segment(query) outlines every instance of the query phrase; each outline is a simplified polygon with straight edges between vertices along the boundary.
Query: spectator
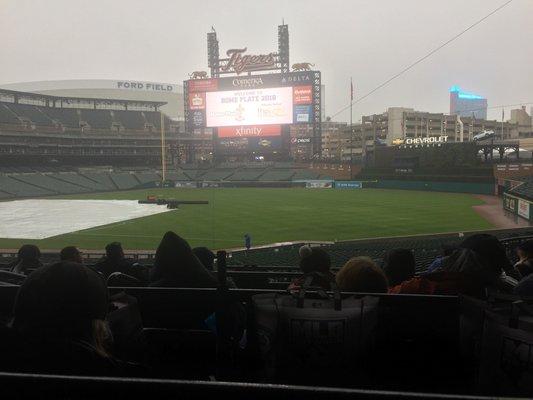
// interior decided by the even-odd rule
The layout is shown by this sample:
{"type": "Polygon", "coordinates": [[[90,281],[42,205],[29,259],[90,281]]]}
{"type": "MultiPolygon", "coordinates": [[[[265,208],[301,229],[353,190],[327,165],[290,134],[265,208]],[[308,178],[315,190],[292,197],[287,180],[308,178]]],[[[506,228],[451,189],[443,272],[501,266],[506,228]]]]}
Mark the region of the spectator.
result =
{"type": "Polygon", "coordinates": [[[414,255],[412,251],[407,249],[394,249],[387,252],[383,261],[383,270],[391,287],[395,286],[414,277],[415,273],[416,263],[414,255]]]}
{"type": "Polygon", "coordinates": [[[524,278],[530,275],[533,271],[533,240],[528,240],[519,244],[516,249],[516,253],[519,258],[519,260],[514,266],[520,275],[520,278],[524,278]]]}
{"type": "MultiPolygon", "coordinates": [[[[315,274],[310,286],[318,287],[329,290],[331,286],[331,282],[335,279],[335,275],[330,272],[331,265],[331,261],[328,253],[319,247],[312,247],[308,245],[303,245],[299,250],[300,261],[299,262],[299,267],[304,274],[315,274]]],[[[298,290],[305,280],[305,275],[292,281],[288,289],[291,290],[298,290]]]]}
{"type": "Polygon", "coordinates": [[[169,231],[164,235],[156,252],[154,265],[150,279],[151,283],[150,286],[179,287],[217,287],[217,281],[213,275],[206,269],[194,254],[188,243],[182,238],[173,232],[169,231]]]}
{"type": "Polygon", "coordinates": [[[214,269],[214,261],[216,257],[214,253],[206,247],[197,247],[192,249],[193,253],[198,258],[205,268],[209,270],[209,271],[213,271],[214,269]]]}
{"type": "Polygon", "coordinates": [[[17,256],[17,260],[10,267],[10,271],[16,273],[20,274],[27,275],[36,269],[42,267],[42,263],[40,261],[41,252],[37,246],[30,244],[24,244],[19,250],[17,256]]]}
{"type": "Polygon", "coordinates": [[[83,264],[82,254],[81,253],[76,246],[67,246],[60,251],[60,260],[63,261],[67,261],[76,263],[81,264],[83,264]]]}
{"type": "Polygon", "coordinates": [[[387,293],[388,289],[387,279],[384,272],[368,257],[353,257],[336,273],[336,281],[340,290],[347,291],[373,293],[387,293]]]}
{"type": "Polygon", "coordinates": [[[102,274],[105,279],[108,279],[110,275],[117,272],[131,276],[142,282],[147,280],[143,273],[145,271],[139,266],[126,259],[124,253],[121,243],[117,242],[112,242],[105,247],[106,255],[99,261],[95,264],[94,269],[98,272],[102,274]]]}
{"type": "Polygon", "coordinates": [[[245,245],[246,250],[250,250],[251,246],[251,236],[247,233],[244,235],[245,245]]]}
{"type": "Polygon", "coordinates": [[[476,234],[465,239],[453,254],[443,259],[441,267],[431,273],[407,281],[390,289],[389,293],[435,294],[452,295],[465,294],[477,297],[485,297],[486,289],[509,291],[513,290],[504,279],[503,271],[510,271],[512,267],[506,256],[505,250],[496,237],[486,234],[476,234]]]}
{"type": "Polygon", "coordinates": [[[435,270],[441,267],[442,261],[444,258],[450,256],[455,251],[458,249],[458,244],[454,243],[445,243],[441,245],[441,255],[435,258],[435,260],[431,263],[426,272],[427,273],[433,272],[435,270]]]}
{"type": "Polygon", "coordinates": [[[121,374],[117,362],[109,355],[110,335],[105,320],[108,308],[108,294],[102,279],[93,271],[79,264],[70,262],[60,262],[37,270],[28,277],[19,289],[14,308],[14,317],[11,330],[14,339],[2,343],[2,369],[29,372],[85,375],[110,375],[121,374]]]}

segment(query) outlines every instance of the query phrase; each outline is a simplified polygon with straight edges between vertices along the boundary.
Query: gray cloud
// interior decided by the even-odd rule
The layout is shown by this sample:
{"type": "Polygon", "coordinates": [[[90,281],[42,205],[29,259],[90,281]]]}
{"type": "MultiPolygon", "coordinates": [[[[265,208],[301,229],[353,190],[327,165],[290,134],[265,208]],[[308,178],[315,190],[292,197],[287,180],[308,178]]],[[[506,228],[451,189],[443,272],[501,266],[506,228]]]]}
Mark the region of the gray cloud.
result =
{"type": "MultiPolygon", "coordinates": [[[[326,114],[333,114],[349,102],[349,78],[353,77],[356,95],[362,95],[498,6],[504,0],[344,0],[255,0],[202,1],[142,0],[1,0],[0,5],[0,30],[1,44],[0,83],[54,79],[125,79],[170,82],[181,82],[191,70],[206,69],[206,34],[212,25],[216,27],[222,52],[229,48],[247,46],[251,52],[267,52],[277,49],[277,26],[284,18],[290,29],[292,62],[311,61],[322,71],[326,90],[326,114]]],[[[533,49],[532,0],[517,0],[435,55],[353,108],[355,121],[363,114],[378,113],[390,106],[405,106],[427,111],[446,112],[449,106],[448,89],[453,83],[487,97],[491,106],[533,101],[533,49]]],[[[499,118],[502,110],[489,110],[489,117],[499,118]]],[[[335,119],[349,120],[348,112],[344,112],[335,119]]]]}

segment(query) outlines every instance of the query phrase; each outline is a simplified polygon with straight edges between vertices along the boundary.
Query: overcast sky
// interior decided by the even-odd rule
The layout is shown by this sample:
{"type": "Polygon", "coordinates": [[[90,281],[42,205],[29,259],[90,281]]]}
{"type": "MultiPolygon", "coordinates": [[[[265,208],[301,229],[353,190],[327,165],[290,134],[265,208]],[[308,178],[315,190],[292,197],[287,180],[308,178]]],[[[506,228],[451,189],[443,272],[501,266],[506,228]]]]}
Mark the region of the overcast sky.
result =
{"type": "MultiPolygon", "coordinates": [[[[215,0],[189,1],[169,0],[0,0],[0,83],[64,79],[103,79],[142,80],[181,83],[192,70],[207,70],[206,34],[214,25],[219,39],[221,55],[229,48],[247,47],[250,53],[266,53],[277,50],[277,25],[284,19],[289,26],[291,63],[310,61],[321,71],[326,90],[326,115],[333,115],[349,102],[349,79],[353,76],[356,99],[506,1],[500,0],[215,0]]],[[[533,0],[514,0],[513,2],[448,46],[354,107],[354,121],[362,115],[382,112],[389,106],[406,106],[425,111],[449,112],[449,87],[454,84],[488,98],[489,107],[519,103],[533,103],[533,0]]],[[[489,110],[489,117],[500,118],[502,109],[489,110]]],[[[347,121],[350,115],[346,110],[334,119],[347,121]]]]}

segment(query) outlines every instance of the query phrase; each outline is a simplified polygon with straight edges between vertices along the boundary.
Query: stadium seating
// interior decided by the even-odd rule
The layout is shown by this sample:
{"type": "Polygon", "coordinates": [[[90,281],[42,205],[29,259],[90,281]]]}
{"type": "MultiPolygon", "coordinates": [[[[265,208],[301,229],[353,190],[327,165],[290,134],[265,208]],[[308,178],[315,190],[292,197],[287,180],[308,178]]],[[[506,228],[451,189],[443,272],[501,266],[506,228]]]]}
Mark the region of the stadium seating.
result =
{"type": "Polygon", "coordinates": [[[177,181],[189,181],[192,179],[182,171],[178,171],[180,170],[176,171],[167,171],[166,174],[166,178],[170,180],[177,181]]]}
{"type": "Polygon", "coordinates": [[[72,172],[63,172],[61,173],[53,174],[49,175],[55,178],[55,179],[65,181],[89,190],[92,191],[103,191],[110,190],[110,188],[100,183],[90,179],[80,174],[72,172]]]}
{"type": "Polygon", "coordinates": [[[108,175],[114,183],[118,189],[124,190],[133,188],[139,186],[140,182],[136,179],[134,174],[126,173],[118,173],[112,172],[108,175]]]}
{"type": "Polygon", "coordinates": [[[94,129],[110,129],[113,122],[113,119],[109,110],[97,110],[81,109],[80,120],[89,124],[90,127],[94,129]]]}
{"type": "Polygon", "coordinates": [[[4,176],[0,175],[0,186],[4,192],[11,194],[17,197],[45,196],[55,194],[53,191],[36,186],[25,182],[16,178],[22,175],[4,176]]]}
{"type": "Polygon", "coordinates": [[[299,169],[301,170],[296,170],[295,174],[292,177],[293,180],[312,180],[317,179],[320,177],[320,173],[317,172],[312,170],[307,170],[299,169]]]}
{"type": "Polygon", "coordinates": [[[259,168],[245,168],[247,169],[242,169],[237,171],[226,179],[233,181],[254,181],[258,179],[264,172],[264,170],[259,168]]]}
{"type": "Polygon", "coordinates": [[[160,182],[162,177],[154,172],[138,172],[134,174],[137,179],[141,184],[145,184],[155,182],[160,182]]]}
{"type": "Polygon", "coordinates": [[[51,176],[42,174],[22,174],[17,176],[18,180],[40,188],[52,191],[57,194],[73,194],[78,193],[89,192],[91,189],[74,184],[70,183],[66,181],[55,179],[51,176]]]}
{"type": "Polygon", "coordinates": [[[108,190],[114,190],[118,189],[117,185],[113,182],[107,172],[84,172],[79,174],[89,179],[104,187],[108,190]]]}
{"type": "Polygon", "coordinates": [[[263,175],[259,177],[259,181],[290,181],[294,175],[295,174],[295,170],[291,169],[270,169],[272,170],[267,170],[263,175]]]}
{"type": "MultiPolygon", "coordinates": [[[[159,112],[149,111],[144,111],[143,114],[146,120],[146,123],[153,125],[155,128],[160,129],[161,127],[161,115],[159,112]]],[[[170,119],[168,117],[164,116],[164,121],[165,127],[169,127],[171,123],[170,119]]]]}
{"type": "Polygon", "coordinates": [[[222,169],[213,169],[209,170],[204,174],[202,176],[202,180],[207,181],[216,181],[228,179],[235,171],[234,169],[224,169],[220,168],[222,169]]]}
{"type": "Polygon", "coordinates": [[[54,122],[37,106],[24,104],[4,103],[5,106],[15,114],[22,118],[30,120],[34,125],[41,126],[54,126],[54,122]]]}
{"type": "Polygon", "coordinates": [[[79,114],[77,109],[62,108],[40,107],[40,110],[46,114],[52,119],[60,123],[63,127],[68,128],[79,128],[80,118],[79,114]]]}
{"type": "Polygon", "coordinates": [[[143,130],[145,127],[146,121],[143,116],[141,112],[133,111],[126,111],[114,110],[113,113],[115,117],[126,129],[133,130],[143,130]]]}
{"type": "Polygon", "coordinates": [[[0,103],[0,123],[5,124],[14,125],[18,125],[20,124],[20,120],[19,120],[14,112],[4,104],[0,103]]]}

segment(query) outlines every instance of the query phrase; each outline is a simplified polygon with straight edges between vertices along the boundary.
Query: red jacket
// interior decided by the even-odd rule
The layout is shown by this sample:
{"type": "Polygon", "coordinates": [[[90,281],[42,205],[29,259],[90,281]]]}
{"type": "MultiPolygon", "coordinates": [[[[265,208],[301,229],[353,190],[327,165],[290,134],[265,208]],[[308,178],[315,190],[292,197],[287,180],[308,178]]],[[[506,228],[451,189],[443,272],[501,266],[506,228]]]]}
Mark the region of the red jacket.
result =
{"type": "Polygon", "coordinates": [[[428,274],[423,276],[415,277],[396,286],[389,288],[389,293],[394,294],[416,294],[439,295],[450,295],[465,294],[477,297],[484,297],[484,285],[476,279],[459,272],[443,272],[441,271],[428,274]]]}

